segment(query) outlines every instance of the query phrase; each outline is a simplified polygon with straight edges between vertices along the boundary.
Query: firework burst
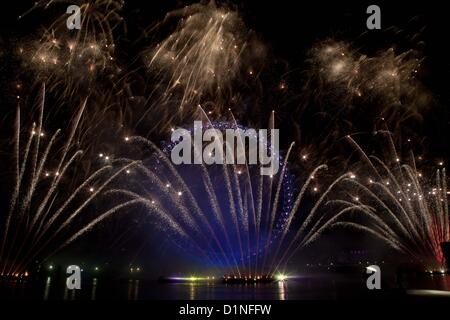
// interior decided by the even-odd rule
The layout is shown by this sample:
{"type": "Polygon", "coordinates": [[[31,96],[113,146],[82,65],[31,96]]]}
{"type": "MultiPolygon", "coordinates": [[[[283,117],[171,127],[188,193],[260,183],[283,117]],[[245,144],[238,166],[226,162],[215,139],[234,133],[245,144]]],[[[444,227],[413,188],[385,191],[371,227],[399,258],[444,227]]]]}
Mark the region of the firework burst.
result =
{"type": "MultiPolygon", "coordinates": [[[[304,181],[301,190],[296,190],[292,183],[294,178],[287,166],[293,143],[289,149],[285,158],[280,156],[282,167],[276,176],[260,176],[259,165],[205,165],[174,165],[170,158],[170,152],[178,142],[167,143],[160,149],[152,142],[142,137],[125,137],[126,142],[153,154],[134,170],[136,185],[126,189],[111,190],[111,194],[123,196],[130,204],[140,204],[154,217],[156,225],[179,246],[191,253],[209,266],[236,277],[250,277],[264,274],[271,275],[280,270],[284,271],[288,262],[299,250],[313,242],[325,230],[322,226],[331,212],[324,209],[331,191],[346,175],[342,176],[322,192],[319,192],[319,174],[328,167],[322,165],[314,169],[304,181]]],[[[242,128],[234,122],[212,122],[207,120],[202,128],[213,128],[222,132],[228,129],[242,128]]]]}
{"type": "Polygon", "coordinates": [[[175,22],[177,26],[174,31],[155,46],[151,46],[144,54],[144,61],[149,71],[150,76],[154,77],[156,83],[155,90],[151,93],[152,109],[159,108],[162,115],[167,114],[160,122],[170,124],[172,119],[175,115],[185,120],[197,110],[197,106],[201,105],[211,113],[217,114],[239,103],[239,98],[237,86],[243,80],[256,77],[259,71],[257,61],[261,59],[264,54],[264,48],[247,29],[236,11],[218,6],[212,1],[206,5],[196,4],[169,13],[163,22],[153,29],[150,34],[154,33],[164,25],[175,22]]]}
{"type": "Polygon", "coordinates": [[[338,200],[334,202],[346,206],[346,211],[336,216],[326,223],[362,230],[385,242],[391,247],[405,255],[428,270],[445,270],[445,263],[441,248],[441,243],[450,241],[450,233],[447,184],[446,170],[440,162],[433,182],[417,168],[413,153],[409,156],[409,160],[405,162],[396,151],[389,132],[383,131],[378,133],[389,135],[389,159],[384,161],[373,155],[369,156],[362,149],[351,137],[347,137],[363,159],[358,169],[350,179],[344,179],[343,183],[350,186],[351,200],[338,200]]]}
{"type": "Polygon", "coordinates": [[[38,119],[29,130],[21,130],[21,116],[20,107],[17,108],[15,123],[13,160],[14,181],[9,208],[1,218],[2,234],[0,252],[0,269],[2,276],[22,276],[33,261],[43,259],[59,250],[76,239],[106,217],[102,215],[94,218],[84,218],[80,216],[85,210],[108,186],[116,177],[130,168],[134,163],[123,165],[118,161],[110,161],[94,172],[68,192],[66,192],[71,179],[76,172],[76,164],[82,156],[82,150],[77,150],[74,136],[86,105],[86,101],[76,113],[66,138],[61,140],[61,129],[52,134],[44,131],[44,111],[45,91],[44,87],[38,109],[38,119]]]}
{"type": "Polygon", "coordinates": [[[350,43],[328,40],[315,45],[309,52],[309,62],[311,66],[311,81],[318,86],[314,91],[319,99],[324,99],[324,95],[328,94],[340,104],[346,106],[357,103],[358,100],[364,100],[366,104],[373,101],[385,107],[405,105],[416,108],[421,104],[416,103],[422,91],[416,76],[423,60],[418,52],[410,50],[399,53],[393,48],[382,50],[370,57],[352,48],[350,43]]]}
{"type": "MultiPolygon", "coordinates": [[[[67,15],[60,16],[47,27],[37,39],[25,41],[17,47],[17,53],[26,71],[33,72],[36,83],[47,82],[47,92],[57,93],[62,101],[73,100],[77,97],[95,93],[98,89],[99,79],[118,82],[118,78],[121,70],[114,57],[115,45],[113,31],[122,20],[119,13],[123,5],[122,1],[111,1],[97,0],[95,1],[87,1],[80,4],[81,24],[81,30],[68,30],[66,24],[67,15]]],[[[47,8],[56,3],[53,1],[42,1],[36,3],[34,9],[42,7],[47,8]]]]}

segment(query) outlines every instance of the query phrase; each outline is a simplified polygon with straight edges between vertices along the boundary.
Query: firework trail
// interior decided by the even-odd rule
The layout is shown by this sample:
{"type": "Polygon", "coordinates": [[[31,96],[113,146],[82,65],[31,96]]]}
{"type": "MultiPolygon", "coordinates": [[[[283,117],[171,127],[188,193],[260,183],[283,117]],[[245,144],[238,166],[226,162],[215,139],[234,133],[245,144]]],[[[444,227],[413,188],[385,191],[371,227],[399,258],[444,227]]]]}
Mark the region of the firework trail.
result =
{"type": "MultiPolygon", "coordinates": [[[[372,56],[368,56],[351,47],[350,43],[328,40],[317,44],[310,49],[308,61],[310,65],[310,83],[316,88],[310,92],[317,100],[330,99],[344,107],[357,103],[362,100],[366,105],[375,103],[386,108],[405,105],[409,108],[417,108],[421,106],[420,97],[424,92],[416,76],[420,68],[423,59],[419,53],[413,50],[409,50],[399,53],[393,48],[382,50],[372,56]]],[[[419,110],[410,110],[416,112],[419,110]]]]}
{"type": "Polygon", "coordinates": [[[445,270],[445,263],[440,244],[450,240],[447,181],[446,172],[443,163],[439,163],[440,168],[437,169],[434,182],[426,179],[425,174],[417,169],[414,155],[410,153],[407,165],[397,153],[390,132],[382,131],[378,133],[388,135],[388,147],[389,159],[384,161],[376,156],[366,154],[353,138],[348,137],[349,141],[356,149],[362,160],[360,165],[361,175],[354,174],[353,179],[346,179],[342,182],[350,187],[351,200],[338,200],[334,202],[346,206],[345,212],[336,216],[326,223],[365,231],[386,243],[391,247],[405,255],[428,270],[445,270]]]}
{"type": "Polygon", "coordinates": [[[17,109],[15,123],[13,160],[14,158],[14,180],[9,208],[6,215],[1,216],[2,230],[0,253],[0,271],[2,276],[22,276],[33,260],[46,258],[80,236],[106,217],[102,215],[86,223],[81,214],[108,186],[115,178],[129,169],[135,163],[122,164],[118,161],[110,161],[90,175],[78,185],[66,194],[65,177],[74,174],[75,167],[83,152],[76,149],[75,133],[85,108],[86,102],[82,104],[72,121],[67,138],[61,141],[61,130],[57,130],[54,134],[50,135],[44,131],[44,114],[45,88],[43,88],[38,110],[38,118],[30,130],[22,131],[21,126],[21,114],[19,105],[17,109]],[[24,135],[25,143],[21,143],[24,135]]]}
{"type": "MultiPolygon", "coordinates": [[[[326,168],[316,164],[333,162],[345,167],[341,145],[334,143],[341,137],[381,118],[397,133],[421,117],[422,109],[429,104],[431,98],[418,79],[423,58],[419,52],[392,48],[368,55],[348,42],[329,40],[316,44],[309,52],[307,76],[298,109],[285,110],[293,122],[285,127],[297,136],[296,145],[290,146],[279,174],[272,178],[257,176],[257,169],[246,166],[198,166],[192,173],[167,161],[168,148],[160,149],[149,140],[139,137],[127,137],[127,142],[136,142],[153,153],[148,162],[139,164],[133,172],[144,178],[128,188],[122,186],[106,193],[123,196],[126,201],[96,217],[57,243],[65,246],[111,215],[137,205],[144,206],[161,226],[199,256],[233,275],[271,274],[284,269],[292,257],[302,248],[318,238],[327,227],[343,225],[365,230],[388,242],[392,246],[430,268],[440,267],[443,263],[439,243],[449,240],[447,194],[445,169],[438,169],[435,185],[428,193],[424,191],[427,186],[414,165],[406,165],[399,161],[384,163],[380,159],[363,154],[362,149],[352,140],[372,173],[365,183],[361,181],[358,174],[346,173],[331,182],[323,193],[316,177],[326,168]],[[334,215],[324,208],[331,194],[343,184],[352,186],[352,200],[335,200],[330,203],[344,207],[334,215]],[[300,183],[300,190],[293,186],[288,159],[312,173],[300,183]],[[346,216],[354,217],[354,211],[362,211],[369,221],[340,221],[346,216]]],[[[150,132],[162,135],[181,123],[188,123],[197,116],[206,116],[208,125],[220,129],[240,127],[235,122],[222,122],[228,109],[239,115],[249,95],[246,90],[260,78],[267,50],[247,28],[236,10],[210,3],[193,5],[168,13],[164,20],[142,36],[152,40],[134,63],[122,65],[118,58],[117,32],[120,26],[126,27],[121,15],[124,2],[120,0],[80,0],[82,30],[67,30],[65,14],[54,20],[36,38],[24,41],[16,48],[24,71],[30,71],[35,84],[47,83],[46,92],[54,94],[60,113],[63,106],[82,105],[66,143],[56,153],[59,131],[49,140],[43,132],[43,100],[38,109],[40,117],[23,145],[19,108],[17,112],[15,140],[16,180],[8,213],[4,218],[4,230],[0,254],[2,274],[20,274],[35,257],[42,258],[59,248],[51,240],[62,237],[61,230],[72,227],[77,217],[120,172],[130,173],[129,167],[134,164],[127,159],[112,159],[111,152],[99,154],[107,164],[81,183],[69,197],[61,196],[62,175],[80,161],[81,151],[73,151],[81,144],[85,153],[96,153],[104,135],[122,134],[127,123],[132,131],[142,124],[152,123],[150,132]],[[146,67],[143,75],[131,68],[137,60],[146,67]],[[87,189],[90,195],[84,203],[79,199],[87,189]],[[113,169],[112,163],[123,162],[125,167],[113,169]],[[109,179],[99,182],[111,170],[115,172],[109,179]],[[136,99],[134,87],[144,87],[136,99]],[[87,95],[92,102],[87,107],[84,100],[87,95]],[[206,115],[218,120],[212,123],[206,115]],[[46,172],[47,165],[56,168],[46,172]]],[[[25,19],[34,12],[69,1],[39,1],[19,19],[25,19]]],[[[259,116],[269,105],[253,104],[259,116]]],[[[284,94],[287,84],[282,81],[277,89],[284,94]]],[[[254,121],[254,114],[249,111],[249,122],[254,121]]]]}
{"type": "Polygon", "coordinates": [[[258,72],[258,63],[264,55],[264,48],[247,29],[236,11],[226,8],[219,7],[212,1],[207,4],[196,4],[168,13],[164,21],[148,33],[153,34],[163,26],[176,21],[177,26],[173,32],[157,44],[152,46],[144,52],[144,62],[156,83],[155,88],[148,98],[152,105],[150,109],[154,112],[156,107],[162,116],[160,122],[170,124],[172,119],[176,116],[184,120],[197,111],[199,104],[211,114],[216,114],[233,107],[239,103],[238,84],[245,86],[245,81],[256,77],[258,72]]]}
{"type": "MultiPolygon", "coordinates": [[[[109,81],[112,88],[115,81],[120,83],[121,68],[116,61],[115,54],[115,44],[113,31],[123,21],[119,13],[123,5],[123,1],[114,1],[96,0],[79,3],[81,15],[81,30],[68,30],[66,24],[67,14],[60,16],[47,27],[36,40],[26,40],[17,47],[17,54],[27,72],[33,72],[36,83],[47,82],[47,92],[59,95],[61,101],[74,100],[78,97],[93,94],[100,89],[102,81],[109,81]]],[[[46,8],[55,4],[54,1],[42,1],[36,3],[32,10],[42,7],[46,8]]]]}
{"type": "MultiPolygon", "coordinates": [[[[137,166],[135,171],[137,184],[127,189],[118,189],[110,191],[114,195],[120,195],[145,207],[149,214],[154,217],[158,227],[164,230],[165,234],[181,247],[219,271],[238,277],[250,277],[264,274],[268,276],[285,269],[289,261],[299,249],[311,243],[326,228],[320,228],[332,211],[323,212],[331,191],[347,174],[342,176],[326,189],[323,193],[319,192],[318,175],[326,169],[325,165],[319,166],[310,174],[297,194],[293,185],[293,178],[287,167],[291,147],[284,160],[280,158],[282,167],[276,176],[261,176],[257,165],[173,165],[169,155],[176,143],[166,144],[161,150],[152,142],[142,137],[126,137],[126,141],[133,146],[138,146],[152,153],[149,160],[137,166]],[[311,203],[313,198],[313,207],[309,211],[307,203],[311,203]]],[[[238,128],[245,129],[232,122],[212,122],[207,119],[204,124],[204,128],[213,128],[221,132],[227,129],[238,128]]]]}
{"type": "Polygon", "coordinates": [[[83,0],[75,3],[64,1],[38,1],[27,13],[20,16],[19,23],[28,18],[36,12],[49,9],[50,12],[62,12],[55,19],[52,15],[50,22],[43,22],[44,27],[39,26],[39,30],[22,39],[16,45],[14,58],[19,60],[21,72],[17,74],[17,90],[21,97],[32,96],[39,90],[41,83],[46,83],[47,100],[54,106],[51,114],[46,115],[53,120],[71,115],[73,106],[83,103],[83,98],[88,97],[90,102],[85,112],[89,115],[82,118],[77,133],[77,137],[86,155],[83,164],[85,171],[90,171],[95,152],[99,145],[110,138],[109,132],[119,132],[132,112],[131,104],[134,104],[131,84],[136,78],[129,66],[119,62],[116,37],[126,37],[126,25],[121,15],[124,2],[120,0],[83,0]],[[67,17],[66,11],[67,5],[77,4],[80,8],[81,16],[81,29],[69,30],[66,25],[67,17]]]}
{"type": "MultiPolygon", "coordinates": [[[[287,117],[298,145],[304,148],[300,154],[307,155],[308,160],[315,160],[319,163],[342,162],[347,159],[343,156],[347,151],[333,142],[349,134],[364,131],[381,120],[389,126],[396,140],[404,136],[419,138],[420,134],[417,129],[423,120],[423,115],[433,104],[433,97],[421,82],[420,75],[424,58],[418,50],[394,48],[382,49],[370,54],[363,53],[363,49],[357,49],[353,43],[329,39],[315,43],[308,51],[305,62],[306,67],[302,91],[298,98],[298,106],[289,106],[297,112],[291,111],[287,117]],[[318,134],[316,127],[322,128],[318,134]]],[[[403,142],[395,140],[399,145],[403,142]]]]}
{"type": "MultiPolygon", "coordinates": [[[[50,0],[43,0],[41,1],[36,1],[34,6],[18,17],[21,20],[34,11],[42,8],[45,9],[61,4],[68,5],[75,5],[79,6],[81,15],[81,32],[76,32],[74,38],[77,43],[88,43],[92,36],[95,36],[113,44],[114,40],[113,31],[117,27],[122,23],[123,19],[120,14],[124,4],[124,0],[80,0],[74,1],[60,0],[56,1],[50,0]]],[[[49,29],[61,34],[67,33],[67,28],[66,23],[67,15],[63,15],[57,19],[50,25],[49,29]]]]}

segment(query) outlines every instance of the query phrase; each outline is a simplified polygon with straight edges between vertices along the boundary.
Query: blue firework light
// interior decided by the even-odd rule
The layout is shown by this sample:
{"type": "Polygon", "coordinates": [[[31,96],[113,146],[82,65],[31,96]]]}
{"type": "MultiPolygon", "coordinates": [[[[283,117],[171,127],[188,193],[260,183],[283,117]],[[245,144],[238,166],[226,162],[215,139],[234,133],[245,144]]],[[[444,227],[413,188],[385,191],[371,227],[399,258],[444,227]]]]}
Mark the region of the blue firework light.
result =
{"type": "MultiPolygon", "coordinates": [[[[149,147],[153,152],[142,164],[137,171],[145,176],[138,190],[127,194],[141,199],[156,219],[156,225],[164,230],[176,246],[194,256],[204,266],[212,267],[229,274],[241,275],[271,274],[274,270],[276,260],[274,255],[283,253],[276,248],[282,232],[287,226],[293,208],[295,191],[293,186],[294,176],[289,171],[284,157],[277,154],[280,165],[278,173],[271,175],[260,175],[261,164],[186,164],[174,165],[171,160],[171,152],[180,141],[166,142],[159,148],[151,142],[140,137],[128,138],[149,147]]],[[[248,128],[229,122],[203,122],[202,133],[209,129],[216,129],[225,134],[226,129],[236,129],[247,130],[248,128]]],[[[271,148],[270,142],[264,142],[266,150],[271,148]]],[[[194,128],[190,128],[189,132],[194,133],[194,128]]]]}

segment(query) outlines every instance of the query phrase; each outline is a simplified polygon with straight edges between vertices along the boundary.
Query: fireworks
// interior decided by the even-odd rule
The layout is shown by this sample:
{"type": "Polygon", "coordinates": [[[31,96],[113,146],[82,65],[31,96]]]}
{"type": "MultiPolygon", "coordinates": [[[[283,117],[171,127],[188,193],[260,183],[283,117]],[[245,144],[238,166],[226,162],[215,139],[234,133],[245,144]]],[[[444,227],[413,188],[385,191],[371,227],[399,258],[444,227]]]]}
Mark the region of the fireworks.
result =
{"type": "Polygon", "coordinates": [[[78,42],[65,38],[59,38],[53,33],[48,32],[38,41],[33,44],[31,48],[26,51],[19,47],[19,54],[23,59],[23,67],[34,72],[37,81],[44,81],[50,85],[50,92],[59,94],[64,99],[72,99],[81,93],[89,92],[88,88],[93,89],[92,86],[96,82],[97,78],[105,74],[113,75],[117,73],[118,68],[114,61],[113,55],[114,44],[93,38],[84,42],[78,42]]]}
{"type": "MultiPolygon", "coordinates": [[[[324,137],[339,138],[351,133],[362,131],[367,131],[367,126],[371,126],[382,118],[395,134],[395,139],[405,135],[412,136],[421,136],[417,131],[410,129],[418,126],[423,120],[423,115],[433,104],[433,97],[421,82],[420,75],[424,58],[420,52],[411,49],[407,50],[393,47],[379,50],[371,54],[364,54],[361,49],[355,49],[355,45],[349,42],[328,40],[316,44],[309,50],[308,59],[308,70],[301,103],[304,105],[302,112],[305,118],[309,113],[318,113],[328,123],[327,128],[328,137],[323,133],[324,137]],[[360,121],[369,118],[369,122],[360,121]]],[[[325,147],[321,152],[328,152],[325,147]]]]}
{"type": "MultiPolygon", "coordinates": [[[[382,121],[394,130],[391,139],[398,143],[404,130],[418,134],[425,108],[431,107],[432,95],[422,84],[421,77],[425,58],[420,51],[394,46],[378,50],[357,47],[354,42],[329,40],[318,42],[306,52],[306,69],[297,80],[295,71],[277,57],[272,60],[267,48],[247,25],[236,8],[211,2],[194,4],[170,12],[152,28],[135,24],[129,33],[122,15],[135,13],[120,0],[81,0],[76,3],[81,9],[81,30],[68,30],[66,8],[72,2],[49,0],[39,1],[19,18],[19,24],[41,11],[58,15],[39,20],[40,29],[12,44],[14,50],[1,47],[0,57],[3,61],[6,52],[15,51],[11,60],[18,70],[14,69],[12,98],[21,104],[45,82],[44,94],[53,107],[44,115],[44,97],[37,108],[38,120],[32,127],[24,130],[23,107],[17,109],[12,172],[14,181],[9,209],[2,219],[0,271],[3,275],[22,274],[35,259],[41,260],[84,234],[101,221],[120,211],[131,211],[131,207],[143,206],[154,223],[199,260],[232,276],[271,275],[284,271],[298,251],[319,238],[323,231],[334,226],[345,226],[367,231],[429,269],[442,268],[444,263],[439,243],[450,240],[448,218],[447,181],[443,159],[438,165],[435,182],[425,180],[429,173],[425,165],[418,169],[413,158],[406,164],[404,155],[396,153],[390,141],[388,161],[365,154],[354,140],[350,139],[364,160],[349,172],[342,173],[352,159],[342,141],[346,135],[372,131],[382,121]],[[269,119],[272,129],[276,116],[281,126],[280,171],[272,176],[260,176],[259,167],[242,164],[175,166],[167,157],[175,143],[156,144],[178,128],[203,118],[204,128],[226,129],[258,127],[269,119]],[[119,200],[114,207],[105,209],[98,196],[105,193],[119,200]],[[61,138],[62,130],[51,133],[56,123],[71,124],[67,137],[61,138]],[[99,205],[102,213],[84,217],[80,214],[91,205],[99,205]],[[133,150],[121,159],[123,143],[133,150]],[[91,172],[95,172],[80,178],[77,173],[91,172]]],[[[415,138],[408,139],[401,147],[410,146],[415,138]]]]}
{"type": "Polygon", "coordinates": [[[367,101],[376,100],[381,105],[387,107],[407,104],[411,107],[416,108],[420,106],[415,102],[421,92],[416,76],[421,65],[422,59],[419,53],[411,50],[399,53],[393,48],[382,51],[372,56],[367,56],[352,48],[349,43],[332,41],[326,41],[318,44],[310,50],[310,60],[312,77],[316,79],[320,87],[315,91],[327,96],[326,90],[330,88],[332,96],[339,99],[338,104],[349,105],[362,98],[367,101]],[[402,100],[406,97],[407,101],[402,100]]]}
{"type": "MultiPolygon", "coordinates": [[[[66,22],[67,16],[63,15],[50,24],[43,32],[38,40],[25,41],[16,50],[26,72],[33,71],[37,84],[43,81],[47,82],[47,91],[59,94],[62,100],[72,100],[76,97],[94,93],[98,89],[99,79],[109,79],[116,82],[120,69],[114,56],[115,44],[113,31],[122,20],[119,13],[123,4],[119,1],[94,0],[80,4],[82,30],[71,31],[67,29],[66,22]]],[[[47,8],[52,5],[55,1],[42,1],[36,3],[32,10],[42,7],[47,8]]]]}
{"type": "MultiPolygon", "coordinates": [[[[123,0],[82,0],[75,4],[79,6],[81,15],[81,28],[82,32],[75,33],[74,40],[79,43],[87,43],[95,34],[99,38],[110,43],[114,42],[113,30],[124,20],[120,15],[124,2],[123,0]]],[[[42,8],[46,9],[59,4],[71,5],[75,3],[65,0],[43,0],[39,1],[36,1],[33,7],[17,18],[23,19],[32,12],[42,8]]],[[[50,25],[49,29],[61,34],[67,33],[66,15],[62,15],[50,25]]]]}
{"type": "Polygon", "coordinates": [[[365,173],[359,178],[355,175],[351,178],[344,181],[350,188],[351,200],[339,200],[335,202],[343,205],[347,208],[327,223],[331,224],[337,221],[336,226],[340,225],[365,231],[386,243],[422,266],[427,270],[445,270],[445,261],[440,247],[442,243],[450,240],[450,232],[446,170],[442,162],[436,172],[435,181],[428,181],[416,166],[415,157],[411,155],[410,164],[404,163],[393,147],[392,139],[389,134],[389,153],[390,159],[383,161],[375,156],[368,156],[350,136],[349,140],[359,152],[363,161],[360,168],[365,173]],[[354,215],[356,211],[360,215],[354,215]]]}
{"type": "Polygon", "coordinates": [[[0,271],[2,276],[22,275],[34,260],[44,258],[67,245],[102,220],[103,216],[97,217],[92,221],[81,219],[81,214],[115,178],[134,164],[122,165],[115,166],[110,163],[99,168],[69,192],[64,192],[68,185],[68,181],[76,171],[76,163],[82,155],[82,150],[75,150],[74,136],[86,105],[82,105],[76,114],[66,139],[60,143],[61,129],[52,134],[44,132],[44,112],[45,90],[44,88],[38,110],[38,120],[32,125],[31,129],[24,132],[21,128],[21,112],[18,106],[15,123],[14,144],[14,180],[8,213],[2,219],[2,232],[0,252],[0,271]],[[25,144],[21,142],[25,135],[25,144]]]}
{"type": "Polygon", "coordinates": [[[229,9],[217,7],[213,1],[205,5],[197,4],[169,13],[163,23],[178,21],[175,31],[144,53],[144,61],[151,75],[155,77],[157,82],[156,91],[152,92],[153,108],[169,108],[160,112],[168,112],[168,117],[161,120],[170,124],[171,118],[177,115],[183,119],[196,112],[198,104],[217,114],[237,103],[237,89],[236,85],[240,83],[242,78],[255,77],[257,71],[251,63],[263,55],[264,49],[248,31],[237,12],[229,9]]]}
{"type": "Polygon", "coordinates": [[[54,109],[49,115],[53,120],[61,116],[71,116],[71,109],[83,102],[89,96],[89,116],[81,118],[80,129],[77,133],[77,137],[86,155],[83,159],[85,167],[88,171],[97,146],[102,143],[103,133],[109,130],[117,130],[124,122],[133,96],[129,87],[128,74],[116,56],[117,48],[115,36],[122,33],[123,20],[120,15],[124,1],[116,0],[94,0],[92,1],[82,1],[77,4],[80,8],[81,16],[81,29],[68,30],[66,23],[67,18],[66,9],[70,2],[60,1],[38,1],[32,9],[20,17],[19,22],[23,23],[33,15],[45,10],[61,12],[48,22],[44,19],[38,31],[22,39],[16,45],[14,58],[20,62],[20,70],[17,74],[21,97],[26,94],[33,96],[42,82],[46,84],[47,99],[52,103],[54,109]]]}
{"type": "MultiPolygon", "coordinates": [[[[111,190],[112,193],[124,196],[145,207],[147,212],[155,219],[157,225],[184,250],[188,249],[198,258],[219,271],[241,278],[260,274],[273,275],[279,270],[284,270],[289,261],[299,249],[309,244],[316,239],[325,228],[320,228],[328,214],[321,209],[327,202],[327,197],[338,181],[329,186],[318,198],[313,190],[317,188],[317,177],[327,166],[319,166],[305,180],[301,190],[297,191],[293,185],[293,177],[287,166],[292,144],[284,160],[280,157],[282,165],[281,171],[275,176],[260,175],[259,165],[173,165],[168,155],[178,142],[173,142],[160,149],[152,142],[141,137],[127,137],[126,143],[140,145],[154,154],[150,158],[137,168],[136,188],[111,190]],[[313,208],[308,210],[303,202],[306,198],[315,199],[313,208]]],[[[236,123],[208,121],[203,129],[212,128],[221,131],[237,127],[236,123]]]]}

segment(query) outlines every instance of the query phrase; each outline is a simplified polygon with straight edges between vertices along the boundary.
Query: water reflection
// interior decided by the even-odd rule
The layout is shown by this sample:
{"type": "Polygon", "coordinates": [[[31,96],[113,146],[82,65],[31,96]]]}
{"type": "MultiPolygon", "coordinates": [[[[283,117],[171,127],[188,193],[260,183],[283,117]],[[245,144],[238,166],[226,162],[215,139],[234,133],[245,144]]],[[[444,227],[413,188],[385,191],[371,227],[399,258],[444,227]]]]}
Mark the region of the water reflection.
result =
{"type": "Polygon", "coordinates": [[[94,278],[92,283],[91,296],[91,300],[95,300],[96,299],[97,283],[98,282],[97,278],[94,278]]]}
{"type": "Polygon", "coordinates": [[[45,285],[44,294],[43,298],[44,300],[48,300],[50,288],[51,282],[51,277],[47,277],[45,285]]]}
{"type": "Polygon", "coordinates": [[[78,290],[72,289],[69,290],[66,285],[64,288],[63,300],[75,300],[76,296],[76,291],[78,290]]]}
{"type": "Polygon", "coordinates": [[[140,281],[138,280],[132,280],[130,279],[128,283],[128,290],[127,299],[130,300],[136,300],[138,299],[139,291],[139,285],[140,281]]]}
{"type": "Polygon", "coordinates": [[[281,300],[286,300],[287,292],[287,285],[286,281],[282,281],[278,282],[278,299],[281,300]]]}
{"type": "MultiPolygon", "coordinates": [[[[113,280],[98,278],[85,279],[81,290],[68,290],[65,282],[54,276],[47,276],[41,279],[27,280],[0,280],[0,298],[5,297],[15,299],[38,299],[49,300],[53,299],[76,300],[123,299],[133,300],[144,299],[182,299],[191,300],[232,299],[255,299],[259,300],[274,299],[278,300],[363,298],[367,291],[365,284],[360,275],[334,275],[319,275],[305,276],[297,279],[267,284],[256,284],[236,285],[224,284],[219,281],[165,284],[154,281],[132,279],[120,280],[113,280]]],[[[394,289],[393,293],[404,294],[405,290],[421,290],[429,295],[434,290],[446,291],[450,294],[450,275],[440,275],[426,276],[417,275],[404,278],[403,290],[395,291],[397,287],[395,280],[385,283],[393,285],[385,289],[394,289]]]]}
{"type": "Polygon", "coordinates": [[[189,298],[191,300],[195,300],[196,296],[196,292],[195,283],[190,283],[189,298]]]}

